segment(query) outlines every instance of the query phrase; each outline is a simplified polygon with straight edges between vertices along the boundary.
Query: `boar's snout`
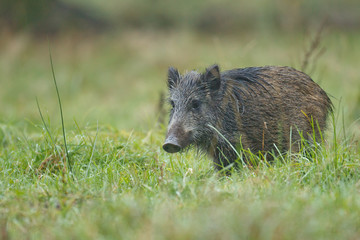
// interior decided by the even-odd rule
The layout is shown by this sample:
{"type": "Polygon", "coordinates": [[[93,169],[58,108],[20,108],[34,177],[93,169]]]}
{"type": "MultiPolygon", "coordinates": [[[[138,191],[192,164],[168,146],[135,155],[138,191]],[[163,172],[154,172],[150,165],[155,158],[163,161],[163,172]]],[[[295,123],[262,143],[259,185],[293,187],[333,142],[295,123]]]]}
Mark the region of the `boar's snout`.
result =
{"type": "Polygon", "coordinates": [[[175,153],[180,151],[184,148],[190,144],[190,140],[191,132],[186,132],[182,127],[178,126],[174,126],[170,128],[166,137],[165,143],[163,144],[163,148],[166,152],[171,153],[175,153]]]}
{"type": "Polygon", "coordinates": [[[181,147],[178,142],[176,138],[172,136],[171,136],[166,139],[164,144],[163,147],[164,150],[169,153],[175,153],[180,151],[181,149],[181,147]]]}

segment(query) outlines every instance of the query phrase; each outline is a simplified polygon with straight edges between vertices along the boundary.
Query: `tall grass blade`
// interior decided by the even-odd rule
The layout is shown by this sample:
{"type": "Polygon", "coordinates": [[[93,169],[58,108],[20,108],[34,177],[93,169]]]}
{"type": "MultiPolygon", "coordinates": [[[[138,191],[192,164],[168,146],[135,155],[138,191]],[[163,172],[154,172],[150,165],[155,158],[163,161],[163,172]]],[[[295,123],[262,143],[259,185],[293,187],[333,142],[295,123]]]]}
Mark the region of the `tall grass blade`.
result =
{"type": "Polygon", "coordinates": [[[56,90],[59,106],[61,118],[62,130],[64,142],[65,149],[67,161],[67,164],[70,171],[71,176],[72,174],[72,166],[71,161],[68,150],[67,145],[66,138],[65,127],[64,123],[62,107],[61,100],[58,88],[54,70],[52,58],[50,46],[49,44],[49,54],[51,66],[52,74],[54,83],[56,90]]]}
{"type": "Polygon", "coordinates": [[[243,166],[246,166],[246,164],[243,159],[239,152],[239,151],[236,150],[234,146],[230,143],[228,139],[226,139],[224,135],[220,133],[218,129],[217,129],[213,126],[209,124],[208,126],[212,129],[227,142],[225,143],[228,143],[231,148],[236,154],[241,161],[241,164],[242,162],[243,166]]]}

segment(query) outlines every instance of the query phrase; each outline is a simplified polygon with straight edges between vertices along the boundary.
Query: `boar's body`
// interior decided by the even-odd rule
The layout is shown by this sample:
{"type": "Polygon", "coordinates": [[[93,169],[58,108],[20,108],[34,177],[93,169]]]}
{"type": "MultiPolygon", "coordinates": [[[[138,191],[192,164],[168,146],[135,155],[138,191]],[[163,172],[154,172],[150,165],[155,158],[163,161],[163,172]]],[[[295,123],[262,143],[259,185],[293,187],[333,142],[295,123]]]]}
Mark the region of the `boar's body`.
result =
{"type": "Polygon", "coordinates": [[[237,155],[233,148],[241,145],[243,149],[248,149],[255,153],[277,151],[285,152],[290,149],[290,143],[293,150],[298,148],[301,135],[308,141],[320,140],[320,131],[325,128],[327,115],[332,108],[332,104],[326,93],[308,75],[289,67],[251,67],[220,72],[218,65],[212,65],[203,74],[194,71],[181,75],[173,68],[169,68],[168,82],[169,92],[169,100],[172,106],[167,136],[163,148],[168,152],[177,152],[191,145],[195,145],[200,149],[206,151],[213,159],[215,166],[219,169],[237,160],[237,155]],[[315,130],[313,134],[313,125],[315,130]]]}

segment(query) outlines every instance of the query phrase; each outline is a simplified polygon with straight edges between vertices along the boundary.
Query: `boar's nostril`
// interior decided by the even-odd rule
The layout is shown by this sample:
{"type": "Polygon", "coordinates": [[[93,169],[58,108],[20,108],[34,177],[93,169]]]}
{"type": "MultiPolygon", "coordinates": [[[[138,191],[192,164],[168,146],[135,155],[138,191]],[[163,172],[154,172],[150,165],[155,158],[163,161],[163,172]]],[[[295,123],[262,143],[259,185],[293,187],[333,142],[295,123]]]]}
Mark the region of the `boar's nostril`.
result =
{"type": "Polygon", "coordinates": [[[167,142],[163,145],[163,148],[166,152],[171,153],[175,153],[180,151],[181,149],[182,148],[178,145],[173,143],[167,142]]]}

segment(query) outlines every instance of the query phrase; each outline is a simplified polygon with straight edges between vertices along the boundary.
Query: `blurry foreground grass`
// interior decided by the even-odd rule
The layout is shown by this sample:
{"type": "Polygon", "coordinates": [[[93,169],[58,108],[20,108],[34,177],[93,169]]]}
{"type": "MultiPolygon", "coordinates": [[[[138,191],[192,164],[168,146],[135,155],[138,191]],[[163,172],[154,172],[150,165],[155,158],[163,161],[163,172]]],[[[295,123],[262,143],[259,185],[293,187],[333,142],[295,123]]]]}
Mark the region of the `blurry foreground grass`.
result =
{"type": "Polygon", "coordinates": [[[328,139],[322,148],[312,154],[277,158],[272,165],[262,163],[256,168],[245,167],[229,176],[214,172],[210,160],[191,151],[183,154],[168,155],[161,150],[165,129],[155,124],[159,92],[165,90],[166,69],[171,64],[181,70],[202,69],[216,61],[224,70],[237,67],[268,65],[288,65],[300,68],[304,48],[308,41],[303,35],[249,33],[243,36],[227,37],[192,34],[188,32],[129,32],[91,38],[68,36],[50,40],[55,70],[63,102],[68,142],[74,173],[70,175],[64,163],[64,154],[56,96],[52,83],[47,40],[34,40],[25,35],[9,35],[0,40],[0,71],[2,75],[0,97],[0,238],[61,239],[242,239],[358,239],[360,234],[360,156],[359,139],[360,87],[358,63],[360,56],[358,41],[360,36],[355,34],[329,33],[322,43],[327,50],[316,63],[316,68],[309,74],[331,95],[335,106],[335,130],[329,120],[328,139]],[[43,128],[34,97],[37,96],[50,131],[50,136],[43,128]]]}
{"type": "Polygon", "coordinates": [[[15,239],[160,239],[357,239],[359,235],[360,219],[360,168],[359,163],[360,151],[358,143],[352,140],[326,143],[324,147],[310,155],[293,156],[291,160],[285,156],[277,158],[271,166],[263,162],[256,168],[245,167],[229,176],[214,172],[210,161],[191,152],[174,155],[165,154],[160,148],[163,137],[158,130],[145,133],[120,131],[101,127],[97,130],[87,128],[69,133],[68,138],[73,168],[74,180],[68,173],[64,164],[65,159],[60,137],[53,136],[55,146],[45,131],[36,136],[24,136],[19,129],[2,126],[2,139],[0,155],[1,180],[0,211],[3,240],[8,236],[15,239]]]}

